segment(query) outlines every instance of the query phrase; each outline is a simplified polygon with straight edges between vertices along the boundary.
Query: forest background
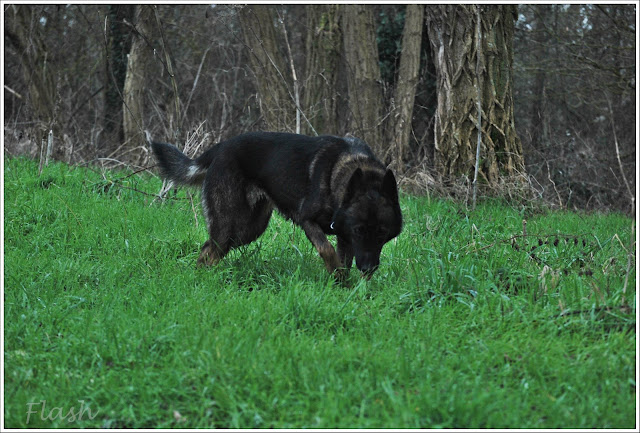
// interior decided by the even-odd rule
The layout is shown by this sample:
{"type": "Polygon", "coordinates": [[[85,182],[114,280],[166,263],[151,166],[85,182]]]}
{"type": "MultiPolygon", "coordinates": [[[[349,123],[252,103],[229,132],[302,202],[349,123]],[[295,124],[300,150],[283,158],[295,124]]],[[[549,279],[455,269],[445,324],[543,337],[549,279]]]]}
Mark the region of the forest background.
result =
{"type": "Polygon", "coordinates": [[[140,169],[154,164],[142,132],[147,129],[154,138],[175,143],[192,155],[211,144],[246,131],[266,129],[316,134],[357,135],[366,139],[385,162],[397,171],[404,191],[441,193],[468,201],[474,177],[477,103],[481,104],[484,118],[479,176],[481,194],[500,195],[521,200],[540,199],[560,208],[603,209],[632,213],[635,207],[636,113],[636,4],[432,5],[128,5],[4,5],[4,155],[26,154],[39,159],[46,155],[51,130],[51,157],[73,164],[125,165],[140,169]],[[505,140],[500,146],[496,134],[505,140]]]}

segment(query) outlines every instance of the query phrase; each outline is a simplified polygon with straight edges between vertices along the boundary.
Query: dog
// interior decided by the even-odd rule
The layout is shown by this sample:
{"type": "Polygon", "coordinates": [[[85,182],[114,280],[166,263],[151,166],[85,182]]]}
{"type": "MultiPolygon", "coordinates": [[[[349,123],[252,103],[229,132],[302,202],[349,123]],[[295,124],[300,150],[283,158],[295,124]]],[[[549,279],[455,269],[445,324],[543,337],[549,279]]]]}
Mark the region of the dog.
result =
{"type": "Polygon", "coordinates": [[[234,137],[212,146],[196,159],[189,158],[173,145],[156,142],[151,143],[162,177],[176,184],[202,186],[202,206],[210,238],[202,246],[197,264],[208,266],[216,264],[233,248],[251,243],[265,231],[274,208],[302,229],[321,257],[328,272],[343,281],[355,258],[356,266],[368,280],[378,267],[382,246],[400,234],[402,227],[402,216],[399,204],[397,184],[394,174],[379,161],[365,142],[355,137],[341,137],[326,135],[314,137],[291,133],[269,132],[251,132],[234,137]],[[335,235],[337,239],[337,252],[326,236],[335,235]]]}

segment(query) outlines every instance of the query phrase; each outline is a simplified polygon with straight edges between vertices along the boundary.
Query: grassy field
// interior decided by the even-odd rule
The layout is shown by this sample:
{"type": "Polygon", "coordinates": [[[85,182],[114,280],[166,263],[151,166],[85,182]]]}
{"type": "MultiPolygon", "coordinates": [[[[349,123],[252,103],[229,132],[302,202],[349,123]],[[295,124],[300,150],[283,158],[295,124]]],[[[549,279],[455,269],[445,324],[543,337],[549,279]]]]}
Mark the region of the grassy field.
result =
{"type": "Polygon", "coordinates": [[[163,202],[152,200],[161,183],[153,176],[52,164],[39,175],[37,162],[11,158],[4,161],[4,427],[183,428],[630,428],[636,427],[636,267],[628,258],[632,222],[624,216],[521,209],[497,202],[483,203],[473,212],[451,201],[403,196],[404,232],[384,248],[379,271],[367,283],[353,269],[349,288],[332,284],[320,259],[300,229],[276,215],[258,242],[232,253],[214,269],[195,269],[195,262],[206,233],[195,192],[195,208],[184,190],[163,202]],[[522,236],[522,219],[527,219],[527,237],[522,236]]]}

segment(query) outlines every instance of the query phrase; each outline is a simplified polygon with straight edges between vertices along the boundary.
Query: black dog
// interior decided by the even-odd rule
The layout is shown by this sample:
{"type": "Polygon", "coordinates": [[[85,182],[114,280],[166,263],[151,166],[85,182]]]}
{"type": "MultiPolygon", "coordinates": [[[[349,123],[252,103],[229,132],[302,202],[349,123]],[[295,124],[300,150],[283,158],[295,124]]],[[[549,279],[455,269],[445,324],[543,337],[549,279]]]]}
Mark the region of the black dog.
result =
{"type": "Polygon", "coordinates": [[[152,147],[164,177],[178,184],[202,185],[202,205],[210,236],[201,249],[197,264],[212,265],[222,259],[231,248],[251,243],[265,231],[274,207],[302,228],[323,259],[329,273],[338,272],[338,278],[342,279],[355,258],[357,268],[368,278],[377,269],[382,246],[401,232],[402,220],[395,177],[373,154],[369,146],[358,138],[327,136],[312,137],[289,133],[255,132],[237,136],[213,146],[195,160],[190,159],[172,145],[154,142],[152,147]],[[337,235],[337,254],[326,236],[337,235]]]}

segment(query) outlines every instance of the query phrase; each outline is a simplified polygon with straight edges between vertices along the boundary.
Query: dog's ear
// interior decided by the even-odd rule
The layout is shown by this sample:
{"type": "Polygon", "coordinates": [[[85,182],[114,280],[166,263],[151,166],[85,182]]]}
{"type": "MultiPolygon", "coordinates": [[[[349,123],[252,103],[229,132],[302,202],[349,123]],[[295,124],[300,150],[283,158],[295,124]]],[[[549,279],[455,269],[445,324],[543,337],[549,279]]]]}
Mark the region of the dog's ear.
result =
{"type": "Polygon", "coordinates": [[[353,173],[347,185],[344,196],[342,202],[343,206],[351,201],[354,196],[359,189],[361,189],[363,182],[363,174],[362,169],[358,167],[353,173]]]}
{"type": "Polygon", "coordinates": [[[398,203],[398,198],[397,183],[395,177],[393,173],[390,169],[387,169],[382,182],[382,187],[381,191],[383,195],[393,201],[391,202],[398,203]]]}

